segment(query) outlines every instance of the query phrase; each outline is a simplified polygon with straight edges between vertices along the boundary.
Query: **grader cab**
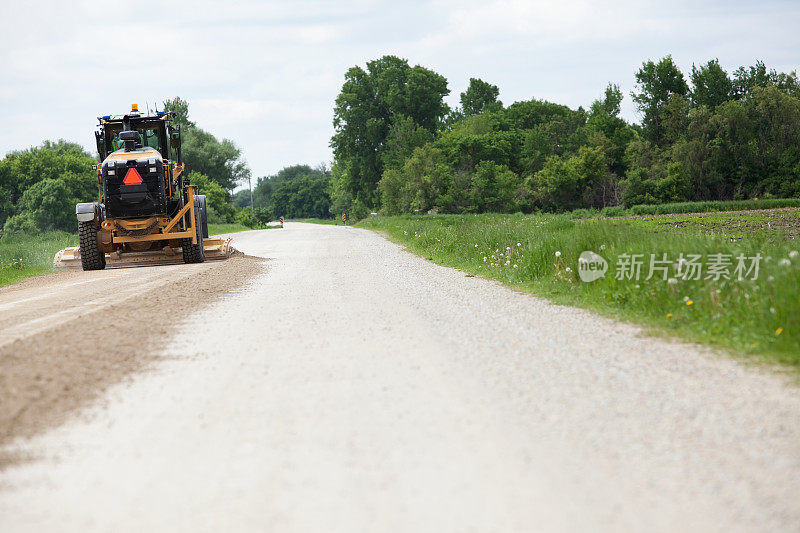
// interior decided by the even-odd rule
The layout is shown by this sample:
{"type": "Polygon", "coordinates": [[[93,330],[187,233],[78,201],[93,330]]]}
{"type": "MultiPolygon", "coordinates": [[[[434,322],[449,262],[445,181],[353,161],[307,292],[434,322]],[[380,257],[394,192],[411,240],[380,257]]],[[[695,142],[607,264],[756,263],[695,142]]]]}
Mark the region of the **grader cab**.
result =
{"type": "Polygon", "coordinates": [[[92,168],[97,172],[99,202],[76,204],[80,247],[63,249],[56,256],[53,265],[67,267],[81,265],[84,270],[104,269],[107,264],[127,265],[178,262],[178,256],[186,263],[200,263],[208,259],[225,259],[231,254],[230,239],[209,239],[206,216],[206,201],[185,178],[181,152],[181,134],[179,126],[173,127],[170,123],[175,114],[168,112],[141,115],[135,103],[128,114],[98,117],[99,124],[95,135],[101,163],[92,168]]]}

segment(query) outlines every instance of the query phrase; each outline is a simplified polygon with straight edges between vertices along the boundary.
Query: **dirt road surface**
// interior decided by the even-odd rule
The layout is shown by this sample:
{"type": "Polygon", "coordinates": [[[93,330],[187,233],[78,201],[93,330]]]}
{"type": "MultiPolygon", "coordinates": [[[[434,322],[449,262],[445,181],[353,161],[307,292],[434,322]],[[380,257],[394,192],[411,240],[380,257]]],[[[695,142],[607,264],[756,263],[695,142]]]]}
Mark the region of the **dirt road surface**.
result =
{"type": "MultiPolygon", "coordinates": [[[[149,357],[146,369],[118,382],[68,421],[30,439],[14,439],[6,448],[27,458],[0,472],[0,528],[4,531],[677,531],[799,531],[800,523],[800,389],[790,379],[676,342],[643,337],[636,328],[522,295],[490,281],[431,264],[368,231],[341,227],[286,223],[286,228],[236,234],[235,246],[247,254],[264,258],[267,265],[203,310],[185,315],[160,346],[127,347],[149,357]]],[[[61,320],[61,311],[47,306],[71,291],[99,298],[91,283],[64,277],[62,287],[27,296],[22,305],[0,298],[0,305],[26,311],[2,325],[26,340],[43,337],[32,321],[61,320]]],[[[122,271],[107,271],[100,277],[122,276],[122,271]]],[[[137,280],[143,293],[148,279],[137,280]]]]}

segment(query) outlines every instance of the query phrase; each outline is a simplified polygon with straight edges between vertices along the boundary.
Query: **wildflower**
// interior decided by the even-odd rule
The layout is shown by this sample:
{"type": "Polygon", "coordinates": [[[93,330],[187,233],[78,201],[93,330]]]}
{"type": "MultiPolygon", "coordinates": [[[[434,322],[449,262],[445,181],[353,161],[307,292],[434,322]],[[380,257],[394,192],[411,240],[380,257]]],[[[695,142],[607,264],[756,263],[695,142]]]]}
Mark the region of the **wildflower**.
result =
{"type": "Polygon", "coordinates": [[[787,266],[791,265],[791,261],[790,260],[786,258],[782,258],[779,262],[779,265],[783,266],[787,266]]]}
{"type": "Polygon", "coordinates": [[[778,327],[780,328],[777,328],[775,332],[777,334],[775,335],[780,335],[782,333],[783,329],[784,328],[778,327]]]}
{"type": "Polygon", "coordinates": [[[516,247],[520,247],[521,245],[521,244],[519,241],[516,245],[518,246],[516,247]]]}
{"type": "Polygon", "coordinates": [[[571,268],[570,267],[566,267],[566,272],[571,272],[571,268]]]}
{"type": "Polygon", "coordinates": [[[605,244],[602,244],[599,249],[602,251],[605,250],[606,246],[605,244]]]}
{"type": "Polygon", "coordinates": [[[675,278],[669,278],[667,281],[668,284],[671,285],[676,285],[677,283],[677,279],[675,278]]]}
{"type": "Polygon", "coordinates": [[[788,254],[791,259],[797,259],[799,256],[800,258],[800,252],[799,252],[796,250],[792,250],[788,254]]]}
{"type": "Polygon", "coordinates": [[[688,300],[687,302],[686,300],[686,305],[689,306],[691,306],[693,304],[693,300],[688,300]]]}
{"type": "Polygon", "coordinates": [[[556,251],[555,253],[555,257],[559,257],[561,256],[561,252],[560,251],[556,251]]]}
{"type": "Polygon", "coordinates": [[[506,247],[507,252],[508,251],[512,250],[511,249],[510,245],[509,247],[506,247]]]}
{"type": "Polygon", "coordinates": [[[767,279],[768,281],[769,282],[773,282],[775,278],[773,278],[775,277],[770,275],[767,279]]]}
{"type": "Polygon", "coordinates": [[[671,313],[667,313],[666,318],[668,318],[668,319],[672,317],[673,315],[671,313]]]}
{"type": "Polygon", "coordinates": [[[685,302],[689,301],[689,297],[687,296],[686,295],[683,299],[684,303],[685,302]]]}
{"type": "Polygon", "coordinates": [[[478,244],[475,244],[474,247],[477,248],[478,248],[478,244]]]}
{"type": "Polygon", "coordinates": [[[485,255],[483,258],[484,263],[485,262],[487,262],[487,258],[485,255]]]}
{"type": "Polygon", "coordinates": [[[509,265],[510,264],[510,260],[507,260],[505,263],[505,265],[509,265]]]}
{"type": "Polygon", "coordinates": [[[515,264],[514,263],[513,268],[517,268],[518,266],[519,265],[515,264]]]}
{"type": "Polygon", "coordinates": [[[776,309],[774,307],[770,307],[770,313],[772,314],[776,314],[776,309]]]}

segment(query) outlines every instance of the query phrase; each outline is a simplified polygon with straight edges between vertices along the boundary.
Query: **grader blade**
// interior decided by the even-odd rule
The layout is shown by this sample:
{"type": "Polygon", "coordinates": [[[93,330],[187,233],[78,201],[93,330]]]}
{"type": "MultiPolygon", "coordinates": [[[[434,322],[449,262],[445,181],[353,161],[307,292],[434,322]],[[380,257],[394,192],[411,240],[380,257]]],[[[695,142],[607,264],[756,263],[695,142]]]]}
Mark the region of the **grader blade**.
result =
{"type": "MultiPolygon", "coordinates": [[[[160,264],[183,264],[182,248],[166,246],[159,250],[151,250],[140,252],[114,252],[105,254],[107,267],[119,267],[146,266],[160,264]]],[[[211,238],[203,240],[203,244],[206,260],[223,260],[229,258],[235,250],[231,245],[232,238],[211,238]]],[[[82,267],[79,247],[70,247],[56,253],[53,264],[54,268],[81,269],[82,267]]]]}

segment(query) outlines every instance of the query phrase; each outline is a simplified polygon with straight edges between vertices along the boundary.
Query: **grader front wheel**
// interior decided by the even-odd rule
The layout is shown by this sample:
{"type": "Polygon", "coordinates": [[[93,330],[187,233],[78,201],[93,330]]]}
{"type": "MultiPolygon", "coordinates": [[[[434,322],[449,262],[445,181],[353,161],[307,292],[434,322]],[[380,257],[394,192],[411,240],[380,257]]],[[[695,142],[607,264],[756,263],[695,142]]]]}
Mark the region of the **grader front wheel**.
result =
{"type": "Polygon", "coordinates": [[[90,221],[84,222],[78,222],[80,256],[83,270],[103,270],[106,266],[105,253],[99,249],[97,230],[97,226],[94,220],[90,221]]]}

